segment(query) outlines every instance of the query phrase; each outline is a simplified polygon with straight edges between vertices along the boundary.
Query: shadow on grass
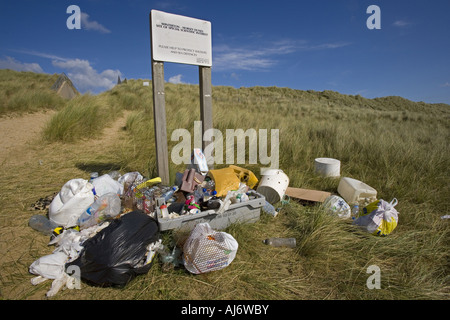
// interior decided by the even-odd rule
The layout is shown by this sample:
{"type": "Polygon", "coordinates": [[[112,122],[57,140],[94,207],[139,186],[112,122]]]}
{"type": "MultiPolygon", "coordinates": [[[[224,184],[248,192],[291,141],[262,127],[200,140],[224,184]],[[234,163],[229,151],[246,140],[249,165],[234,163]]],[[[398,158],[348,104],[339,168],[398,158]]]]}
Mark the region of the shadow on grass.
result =
{"type": "Polygon", "coordinates": [[[98,172],[99,176],[105,174],[106,174],[112,171],[124,171],[129,172],[122,165],[118,163],[106,162],[91,162],[87,163],[78,163],[74,165],[79,169],[84,171],[88,173],[94,172],[98,172]]]}

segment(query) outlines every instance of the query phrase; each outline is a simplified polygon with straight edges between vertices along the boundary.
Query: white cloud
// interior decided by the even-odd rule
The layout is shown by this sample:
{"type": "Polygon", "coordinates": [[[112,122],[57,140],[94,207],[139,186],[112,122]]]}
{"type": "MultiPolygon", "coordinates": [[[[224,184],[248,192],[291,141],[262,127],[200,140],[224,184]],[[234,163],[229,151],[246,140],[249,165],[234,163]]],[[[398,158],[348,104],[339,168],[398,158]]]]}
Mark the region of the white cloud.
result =
{"type": "Polygon", "coordinates": [[[109,33],[112,32],[101,24],[96,21],[92,21],[90,20],[90,16],[86,13],[85,12],[81,12],[81,27],[82,29],[91,30],[97,31],[101,33],[109,33]]]}
{"type": "Polygon", "coordinates": [[[278,56],[300,51],[320,50],[335,49],[349,45],[349,43],[340,42],[334,43],[310,44],[305,41],[293,40],[282,40],[267,44],[264,47],[252,48],[247,47],[233,48],[227,45],[221,45],[213,47],[214,55],[213,65],[215,70],[245,70],[250,71],[263,70],[267,70],[278,63],[278,56]]]}
{"type": "MultiPolygon", "coordinates": [[[[96,92],[108,90],[115,86],[119,75],[123,79],[123,74],[118,70],[107,69],[99,72],[93,68],[88,60],[68,58],[35,51],[19,50],[14,50],[14,51],[52,60],[52,65],[62,69],[69,77],[80,92],[85,92],[89,91],[96,92]]],[[[38,63],[20,63],[13,58],[7,57],[6,61],[0,59],[0,68],[7,68],[22,71],[44,72],[38,63]]]]}
{"type": "Polygon", "coordinates": [[[118,76],[123,76],[119,70],[115,70],[109,69],[99,72],[93,68],[88,60],[74,59],[61,61],[55,60],[51,61],[53,65],[67,71],[67,75],[72,81],[78,90],[82,92],[89,91],[99,91],[95,89],[106,89],[108,90],[115,86],[117,82],[118,76]]]}
{"type": "Polygon", "coordinates": [[[450,83],[448,82],[444,83],[446,84],[441,85],[441,87],[450,87],[450,83]]]}
{"type": "Polygon", "coordinates": [[[178,75],[173,76],[169,78],[168,82],[171,83],[175,84],[179,84],[183,83],[181,79],[182,78],[182,74],[178,74],[178,75]]]}
{"type": "Polygon", "coordinates": [[[0,69],[9,69],[17,71],[29,71],[37,73],[44,73],[43,69],[42,69],[38,63],[22,63],[11,57],[7,56],[6,59],[0,59],[0,69]]]}

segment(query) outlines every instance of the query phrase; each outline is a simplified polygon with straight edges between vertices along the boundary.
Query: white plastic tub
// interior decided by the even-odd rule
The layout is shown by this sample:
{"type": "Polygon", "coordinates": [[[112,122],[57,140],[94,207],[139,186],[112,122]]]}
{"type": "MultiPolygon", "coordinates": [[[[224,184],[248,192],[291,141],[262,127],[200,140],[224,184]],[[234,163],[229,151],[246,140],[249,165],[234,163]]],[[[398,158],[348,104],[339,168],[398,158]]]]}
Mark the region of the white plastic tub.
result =
{"type": "Polygon", "coordinates": [[[256,191],[264,196],[269,203],[273,204],[278,202],[282,200],[289,185],[289,177],[280,169],[270,169],[265,171],[262,177],[259,185],[256,191]]]}
{"type": "Polygon", "coordinates": [[[336,159],[330,158],[316,158],[315,161],[315,167],[316,173],[326,177],[339,177],[340,175],[340,161],[336,159]]]}
{"type": "Polygon", "coordinates": [[[377,195],[377,191],[372,187],[361,181],[349,177],[345,177],[340,180],[337,191],[347,203],[351,205],[356,204],[362,204],[371,202],[376,200],[377,195]]]}

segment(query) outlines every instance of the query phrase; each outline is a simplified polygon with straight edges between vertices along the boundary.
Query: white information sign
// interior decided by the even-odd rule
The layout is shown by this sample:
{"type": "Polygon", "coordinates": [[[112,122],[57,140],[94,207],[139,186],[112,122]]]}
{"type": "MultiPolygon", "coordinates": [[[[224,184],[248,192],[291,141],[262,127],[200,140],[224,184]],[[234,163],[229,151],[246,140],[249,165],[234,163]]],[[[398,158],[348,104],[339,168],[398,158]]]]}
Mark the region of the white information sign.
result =
{"type": "Polygon", "coordinates": [[[212,65],[211,22],[193,18],[162,12],[163,11],[151,10],[151,17],[152,55],[153,60],[179,63],[211,67],[212,65]]]}

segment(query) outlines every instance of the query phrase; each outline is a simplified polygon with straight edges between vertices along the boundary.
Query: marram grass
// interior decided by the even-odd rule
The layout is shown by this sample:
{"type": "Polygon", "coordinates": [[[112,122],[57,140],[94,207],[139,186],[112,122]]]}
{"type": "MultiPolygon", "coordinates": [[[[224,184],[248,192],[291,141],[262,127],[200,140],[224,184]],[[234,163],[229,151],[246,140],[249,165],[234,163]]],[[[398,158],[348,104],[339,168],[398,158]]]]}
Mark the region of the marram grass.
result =
{"type": "MultiPolygon", "coordinates": [[[[262,213],[260,221],[253,224],[233,224],[225,230],[234,236],[239,244],[238,254],[232,264],[225,269],[196,277],[182,269],[167,270],[159,263],[154,264],[148,274],[135,278],[125,289],[99,288],[82,283],[82,290],[64,290],[55,299],[229,299],[272,299],[277,300],[322,299],[363,300],[386,299],[449,299],[449,221],[440,217],[449,214],[447,201],[449,193],[449,105],[417,103],[398,97],[370,99],[328,91],[320,92],[271,87],[236,88],[213,86],[213,125],[225,134],[225,129],[279,129],[280,168],[290,177],[290,186],[323,190],[336,193],[339,179],[318,177],[314,171],[314,158],[331,157],[341,160],[341,175],[362,180],[376,189],[379,197],[387,201],[398,198],[399,225],[388,237],[378,237],[363,233],[349,222],[330,215],[319,205],[303,205],[292,200],[281,207],[279,215],[275,218],[262,213]],[[268,237],[296,237],[296,249],[269,247],[261,242],[268,237]],[[368,289],[369,266],[378,266],[381,274],[381,289],[368,289]]],[[[29,213],[12,205],[17,197],[17,186],[27,191],[27,201],[31,202],[47,193],[58,191],[64,182],[83,174],[87,177],[94,165],[120,168],[122,172],[137,170],[149,177],[156,175],[153,116],[151,87],[142,87],[142,80],[130,80],[98,96],[85,95],[69,102],[50,120],[44,133],[46,148],[36,151],[44,163],[45,172],[23,166],[21,170],[29,170],[29,174],[13,175],[14,168],[3,168],[5,180],[14,177],[16,188],[5,184],[0,204],[21,220],[23,237],[14,242],[30,248],[11,260],[20,268],[25,268],[46,251],[44,240],[26,225],[29,213]],[[121,116],[124,110],[129,111],[124,131],[114,144],[94,149],[88,145],[102,134],[103,129],[121,116]],[[26,187],[30,179],[39,180],[46,188],[26,187]]],[[[198,85],[166,84],[166,113],[169,154],[178,141],[170,141],[171,133],[177,128],[185,128],[193,135],[194,121],[199,120],[198,85]]],[[[25,270],[18,272],[6,258],[2,262],[2,295],[6,298],[19,299],[39,295],[44,296],[50,285],[30,286],[25,270]]],[[[173,231],[163,235],[164,243],[171,247],[183,238],[173,231]]],[[[18,222],[2,211],[3,235],[18,222]]],[[[239,164],[250,169],[259,176],[259,164],[239,164]]],[[[171,164],[171,178],[185,167],[171,164]]],[[[12,250],[4,243],[1,250],[12,250]]]]}

